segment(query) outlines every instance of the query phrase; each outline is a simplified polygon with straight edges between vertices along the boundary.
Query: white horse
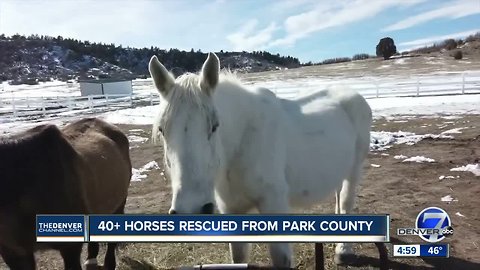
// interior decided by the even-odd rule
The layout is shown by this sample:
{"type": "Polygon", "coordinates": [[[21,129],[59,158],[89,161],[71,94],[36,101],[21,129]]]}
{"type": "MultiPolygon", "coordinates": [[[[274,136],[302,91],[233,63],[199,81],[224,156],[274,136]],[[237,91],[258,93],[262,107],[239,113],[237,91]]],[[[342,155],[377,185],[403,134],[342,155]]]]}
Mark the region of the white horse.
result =
{"type": "MultiPolygon", "coordinates": [[[[293,207],[313,205],[335,192],[337,200],[336,213],[352,213],[356,191],[356,187],[360,180],[363,163],[369,150],[372,111],[364,98],[355,92],[340,88],[317,91],[293,100],[281,99],[266,88],[247,89],[230,73],[220,74],[219,58],[210,52],[199,74],[185,74],[175,79],[154,55],[149,62],[149,70],[161,98],[159,114],[153,125],[153,139],[163,138],[166,171],[172,182],[172,199],[170,213],[214,213],[214,202],[221,213],[242,214],[255,210],[261,213],[291,213],[293,207]]],[[[290,243],[270,243],[270,252],[273,266],[292,267],[292,257],[290,243]]],[[[233,263],[247,262],[249,253],[249,243],[231,243],[230,247],[233,263]]],[[[355,257],[350,243],[340,243],[336,245],[335,259],[338,264],[355,257]]]]}

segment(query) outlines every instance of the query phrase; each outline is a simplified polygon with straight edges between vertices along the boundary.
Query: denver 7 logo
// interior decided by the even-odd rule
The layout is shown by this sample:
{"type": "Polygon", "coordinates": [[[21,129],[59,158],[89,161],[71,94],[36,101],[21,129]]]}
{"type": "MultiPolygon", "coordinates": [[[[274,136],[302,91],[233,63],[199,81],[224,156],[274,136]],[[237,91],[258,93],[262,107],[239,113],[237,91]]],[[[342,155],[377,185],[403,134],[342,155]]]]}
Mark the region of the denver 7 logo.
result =
{"type": "Polygon", "coordinates": [[[443,209],[435,207],[430,207],[421,211],[417,217],[416,224],[417,229],[431,229],[431,233],[425,234],[419,234],[420,238],[426,241],[431,243],[438,242],[444,239],[446,232],[444,235],[444,229],[448,229],[448,231],[453,233],[453,229],[451,229],[451,221],[449,216],[443,209]]]}

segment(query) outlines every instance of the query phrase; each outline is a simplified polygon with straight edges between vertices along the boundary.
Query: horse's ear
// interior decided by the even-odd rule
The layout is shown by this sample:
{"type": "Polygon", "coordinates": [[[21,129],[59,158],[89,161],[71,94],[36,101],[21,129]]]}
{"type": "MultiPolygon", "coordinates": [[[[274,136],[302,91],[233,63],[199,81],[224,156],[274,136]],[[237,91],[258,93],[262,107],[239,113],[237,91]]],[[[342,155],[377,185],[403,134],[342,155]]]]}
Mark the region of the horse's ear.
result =
{"type": "Polygon", "coordinates": [[[207,58],[205,62],[202,67],[201,74],[200,87],[206,94],[211,95],[217,85],[219,79],[220,67],[220,62],[218,58],[215,53],[209,53],[207,58]]]}
{"type": "Polygon", "coordinates": [[[155,55],[151,57],[149,64],[149,71],[152,78],[155,86],[159,92],[163,95],[167,95],[170,90],[173,86],[175,82],[174,78],[173,77],[164,66],[165,65],[161,64],[157,57],[155,55]]]}

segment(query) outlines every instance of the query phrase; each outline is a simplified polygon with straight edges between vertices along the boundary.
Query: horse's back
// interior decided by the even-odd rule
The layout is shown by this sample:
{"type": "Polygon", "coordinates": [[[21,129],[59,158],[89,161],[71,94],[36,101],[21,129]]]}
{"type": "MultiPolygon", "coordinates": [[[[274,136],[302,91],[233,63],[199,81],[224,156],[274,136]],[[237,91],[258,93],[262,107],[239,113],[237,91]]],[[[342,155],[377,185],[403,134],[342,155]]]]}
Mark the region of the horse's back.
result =
{"type": "Polygon", "coordinates": [[[117,127],[97,118],[86,118],[70,124],[62,129],[63,132],[81,158],[82,168],[80,172],[82,181],[90,207],[90,211],[94,213],[111,213],[121,206],[128,193],[128,189],[131,177],[131,162],[129,154],[129,144],[128,139],[124,133],[117,127]]]}
{"type": "Polygon", "coordinates": [[[371,125],[372,123],[372,111],[369,105],[363,96],[362,96],[356,91],[344,86],[334,86],[329,88],[329,97],[339,102],[340,105],[349,117],[356,131],[357,139],[357,146],[359,154],[359,158],[364,158],[369,150],[371,125]]]}
{"type": "Polygon", "coordinates": [[[289,180],[293,197],[299,203],[313,201],[318,197],[323,197],[338,187],[341,180],[347,178],[358,159],[359,148],[357,144],[359,139],[369,136],[370,123],[368,121],[370,109],[366,103],[362,103],[363,98],[353,91],[334,88],[329,88],[313,92],[293,100],[286,100],[282,101],[289,128],[287,141],[288,151],[287,175],[289,180]],[[322,186],[318,186],[319,181],[323,182],[322,186]]]}

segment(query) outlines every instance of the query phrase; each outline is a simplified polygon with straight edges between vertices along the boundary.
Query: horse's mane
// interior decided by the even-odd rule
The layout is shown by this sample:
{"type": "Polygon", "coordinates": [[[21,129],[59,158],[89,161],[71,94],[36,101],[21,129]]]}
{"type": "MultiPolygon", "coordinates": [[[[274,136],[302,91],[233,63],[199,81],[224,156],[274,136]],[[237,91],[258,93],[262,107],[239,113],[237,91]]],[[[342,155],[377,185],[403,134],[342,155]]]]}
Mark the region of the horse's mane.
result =
{"type": "MultiPolygon", "coordinates": [[[[185,73],[176,78],[176,82],[187,91],[172,91],[170,99],[174,102],[177,99],[185,99],[196,103],[197,104],[202,104],[202,99],[206,95],[201,91],[199,82],[200,78],[200,74],[196,73],[185,73]]],[[[220,71],[219,77],[219,81],[217,86],[224,84],[228,84],[241,85],[242,83],[238,77],[235,73],[227,69],[220,71]]]]}

